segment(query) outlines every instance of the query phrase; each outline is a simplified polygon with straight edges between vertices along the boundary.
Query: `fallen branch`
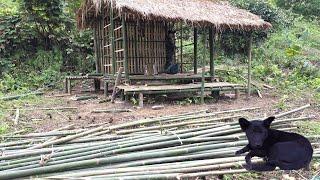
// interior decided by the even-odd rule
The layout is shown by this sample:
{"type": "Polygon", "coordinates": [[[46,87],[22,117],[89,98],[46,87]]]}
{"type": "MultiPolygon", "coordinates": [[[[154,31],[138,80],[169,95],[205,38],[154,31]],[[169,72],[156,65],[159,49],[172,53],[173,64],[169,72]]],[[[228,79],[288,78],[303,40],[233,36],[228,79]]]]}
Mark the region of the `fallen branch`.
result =
{"type": "Polygon", "coordinates": [[[95,96],[81,96],[79,97],[75,97],[71,98],[72,100],[77,101],[88,100],[92,99],[96,99],[99,97],[95,96]]]}
{"type": "Polygon", "coordinates": [[[270,89],[274,89],[275,88],[271,86],[266,84],[263,84],[263,87],[270,89]]]}
{"type": "Polygon", "coordinates": [[[94,110],[90,113],[117,113],[128,112],[132,112],[132,110],[130,109],[96,109],[98,110],[94,110]]]}
{"type": "Polygon", "coordinates": [[[31,92],[33,93],[21,94],[22,95],[9,96],[0,98],[0,100],[6,101],[15,100],[25,97],[33,95],[38,96],[45,94],[42,92],[31,92]]]}
{"type": "MultiPolygon", "coordinates": [[[[42,110],[48,110],[46,111],[55,110],[76,110],[79,108],[77,107],[47,107],[43,108],[39,107],[34,107],[36,108],[20,108],[20,110],[27,111],[42,110]]],[[[13,111],[17,109],[5,109],[8,110],[13,111]]]]}

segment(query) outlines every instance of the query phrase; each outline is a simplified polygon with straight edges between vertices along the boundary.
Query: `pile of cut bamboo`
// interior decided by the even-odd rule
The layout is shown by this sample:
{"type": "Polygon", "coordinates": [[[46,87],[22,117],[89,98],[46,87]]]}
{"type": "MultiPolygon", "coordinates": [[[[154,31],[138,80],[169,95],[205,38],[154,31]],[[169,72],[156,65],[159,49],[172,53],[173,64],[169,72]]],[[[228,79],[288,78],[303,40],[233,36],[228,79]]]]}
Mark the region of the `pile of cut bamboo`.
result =
{"type": "MultiPolygon", "coordinates": [[[[71,125],[45,133],[35,133],[23,135],[8,135],[2,136],[3,142],[0,146],[1,151],[0,162],[0,179],[22,178],[31,176],[52,179],[154,179],[174,179],[247,172],[242,167],[244,163],[244,156],[236,157],[234,152],[247,144],[245,136],[241,131],[237,121],[240,116],[249,112],[253,113],[260,108],[247,108],[224,111],[212,112],[207,110],[140,120],[117,125],[98,124],[78,129],[71,125]]],[[[313,117],[293,117],[294,113],[311,106],[307,105],[275,116],[279,118],[272,124],[273,128],[291,131],[297,129],[292,122],[311,119],[313,117]]],[[[316,148],[316,143],[320,136],[308,136],[316,148]]],[[[320,149],[315,149],[314,157],[320,157],[320,149]]]]}

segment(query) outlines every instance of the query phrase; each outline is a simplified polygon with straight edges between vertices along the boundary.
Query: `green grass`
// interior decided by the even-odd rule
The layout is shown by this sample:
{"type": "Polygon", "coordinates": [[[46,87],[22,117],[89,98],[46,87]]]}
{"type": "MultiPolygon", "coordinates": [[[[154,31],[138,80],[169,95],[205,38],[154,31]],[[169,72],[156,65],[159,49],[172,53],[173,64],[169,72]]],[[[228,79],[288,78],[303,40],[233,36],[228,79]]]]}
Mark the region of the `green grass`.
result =
{"type": "Polygon", "coordinates": [[[299,132],[300,132],[305,135],[319,135],[320,133],[320,122],[318,121],[304,121],[306,122],[302,122],[298,123],[299,128],[300,126],[299,132]]]}
{"type": "MultiPolygon", "coordinates": [[[[14,118],[15,111],[12,111],[12,109],[20,109],[34,107],[36,106],[41,107],[47,107],[56,105],[61,104],[63,104],[62,100],[53,99],[47,98],[42,97],[44,96],[40,96],[30,95],[32,96],[25,97],[17,100],[7,101],[0,101],[0,134],[7,133],[9,133],[12,129],[12,120],[10,120],[14,118]]],[[[22,110],[21,112],[20,110],[20,116],[23,116],[26,112],[22,110]]],[[[4,96],[6,96],[2,94],[0,94],[0,98],[4,96]]],[[[17,92],[15,93],[11,93],[14,94],[20,94],[17,92]]]]}
{"type": "Polygon", "coordinates": [[[243,173],[241,174],[229,175],[225,175],[223,176],[223,180],[235,180],[233,179],[242,180],[246,180],[250,179],[255,180],[255,179],[259,179],[262,177],[257,173],[243,173]]]}

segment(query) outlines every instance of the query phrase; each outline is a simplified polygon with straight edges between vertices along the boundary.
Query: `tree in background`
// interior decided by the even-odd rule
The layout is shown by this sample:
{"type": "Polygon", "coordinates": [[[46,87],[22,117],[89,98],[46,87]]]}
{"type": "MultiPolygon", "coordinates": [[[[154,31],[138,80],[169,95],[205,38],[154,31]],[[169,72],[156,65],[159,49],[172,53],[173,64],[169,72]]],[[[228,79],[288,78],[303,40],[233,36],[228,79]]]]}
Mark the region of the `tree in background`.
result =
{"type": "Polygon", "coordinates": [[[291,10],[293,13],[300,14],[306,17],[311,18],[316,17],[320,17],[320,0],[276,0],[276,5],[282,8],[291,10]]]}

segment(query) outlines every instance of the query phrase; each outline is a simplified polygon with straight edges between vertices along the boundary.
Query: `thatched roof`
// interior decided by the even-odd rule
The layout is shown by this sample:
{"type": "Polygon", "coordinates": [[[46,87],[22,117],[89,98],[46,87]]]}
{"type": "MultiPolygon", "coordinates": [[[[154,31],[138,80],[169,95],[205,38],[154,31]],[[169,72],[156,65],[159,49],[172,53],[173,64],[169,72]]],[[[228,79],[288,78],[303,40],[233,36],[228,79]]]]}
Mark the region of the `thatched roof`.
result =
{"type": "MultiPolygon", "coordinates": [[[[148,20],[175,21],[181,21],[198,26],[213,26],[217,29],[221,30],[226,29],[249,30],[263,30],[271,28],[271,24],[265,21],[258,16],[247,11],[232,6],[228,3],[223,1],[197,0],[113,0],[113,2],[115,9],[118,13],[123,13],[128,17],[133,17],[148,20]]],[[[80,28],[88,27],[94,18],[101,13],[102,9],[106,12],[110,4],[111,0],[86,0],[78,12],[78,24],[80,28]]]]}

